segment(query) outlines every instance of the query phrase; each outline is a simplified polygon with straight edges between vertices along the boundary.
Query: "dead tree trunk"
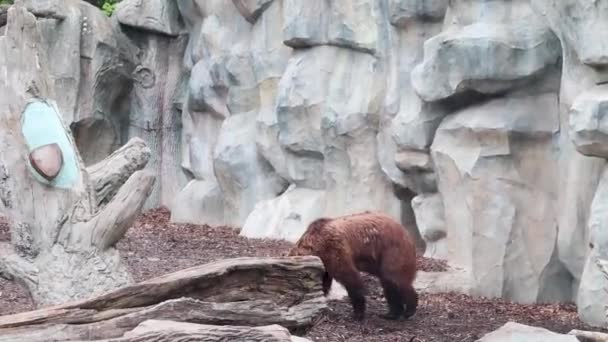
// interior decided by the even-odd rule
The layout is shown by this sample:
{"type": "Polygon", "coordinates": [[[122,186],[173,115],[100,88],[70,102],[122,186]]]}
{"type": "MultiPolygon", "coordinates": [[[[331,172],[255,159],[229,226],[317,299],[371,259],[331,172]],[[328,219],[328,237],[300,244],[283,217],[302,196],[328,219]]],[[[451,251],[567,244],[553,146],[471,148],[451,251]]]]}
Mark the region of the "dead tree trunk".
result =
{"type": "MultiPolygon", "coordinates": [[[[280,325],[292,331],[303,331],[314,324],[328,306],[321,287],[324,266],[318,257],[284,258],[238,258],[223,260],[183,270],[122,288],[98,297],[34,311],[0,317],[0,342],[24,341],[35,342],[113,339],[117,341],[170,341],[174,336],[192,336],[207,341],[263,341],[271,341],[276,339],[246,339],[263,332],[245,327],[256,327],[280,325]],[[151,332],[140,327],[150,320],[157,320],[203,324],[215,327],[207,330],[195,326],[196,334],[188,335],[178,325],[170,324],[144,338],[138,335],[151,332]],[[242,339],[230,339],[238,334],[242,339]]],[[[280,333],[282,337],[275,341],[283,341],[288,334],[280,333]]]]}
{"type": "Polygon", "coordinates": [[[0,276],[17,281],[25,285],[38,305],[56,304],[105,292],[133,282],[114,247],[138,214],[154,183],[154,176],[143,170],[151,152],[140,139],[134,139],[102,163],[91,167],[91,174],[84,166],[69,130],[64,124],[53,98],[63,94],[53,94],[47,78],[46,58],[35,16],[18,2],[8,10],[6,32],[0,41],[0,65],[5,66],[0,74],[0,194],[0,211],[8,218],[11,232],[11,244],[0,243],[0,276]]]}

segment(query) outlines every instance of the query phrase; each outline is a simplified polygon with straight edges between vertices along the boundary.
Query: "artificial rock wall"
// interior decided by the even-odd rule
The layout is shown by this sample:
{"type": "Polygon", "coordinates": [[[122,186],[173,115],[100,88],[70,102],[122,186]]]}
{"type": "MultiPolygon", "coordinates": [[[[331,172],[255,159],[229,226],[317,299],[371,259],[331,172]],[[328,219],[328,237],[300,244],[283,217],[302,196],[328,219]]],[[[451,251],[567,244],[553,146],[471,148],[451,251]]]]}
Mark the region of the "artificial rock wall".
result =
{"type": "Polygon", "coordinates": [[[503,297],[521,302],[577,301],[582,319],[597,325],[605,324],[606,283],[595,264],[597,258],[608,257],[608,238],[606,225],[608,189],[608,126],[603,117],[608,111],[608,35],[608,1],[545,0],[124,0],[111,19],[79,0],[44,1],[18,0],[35,13],[45,35],[58,102],[88,164],[99,160],[135,135],[144,138],[153,151],[149,165],[159,177],[147,206],[169,205],[173,221],[242,226],[243,236],[297,239],[309,221],[321,215],[338,215],[363,210],[382,210],[401,220],[415,233],[428,256],[446,259],[464,280],[467,292],[476,295],[503,297]]]}

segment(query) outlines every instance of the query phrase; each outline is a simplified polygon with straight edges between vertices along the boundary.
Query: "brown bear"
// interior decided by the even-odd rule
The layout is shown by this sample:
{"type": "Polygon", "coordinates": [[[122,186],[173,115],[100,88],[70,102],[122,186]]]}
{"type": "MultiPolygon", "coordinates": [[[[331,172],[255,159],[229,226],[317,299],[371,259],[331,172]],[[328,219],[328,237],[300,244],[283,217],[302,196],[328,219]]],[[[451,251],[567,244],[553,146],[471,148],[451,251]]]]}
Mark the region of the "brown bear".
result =
{"type": "Polygon", "coordinates": [[[404,227],[389,216],[384,214],[367,211],[335,218],[320,218],[313,221],[289,253],[289,256],[315,255],[321,259],[326,270],[323,280],[323,292],[327,295],[334,279],[346,288],[353,308],[353,317],[357,320],[362,320],[365,315],[365,287],[359,274],[359,270],[380,278],[389,311],[381,317],[393,320],[403,317],[408,318],[415,314],[418,303],[418,295],[413,285],[416,275],[416,251],[414,240],[404,227]]]}

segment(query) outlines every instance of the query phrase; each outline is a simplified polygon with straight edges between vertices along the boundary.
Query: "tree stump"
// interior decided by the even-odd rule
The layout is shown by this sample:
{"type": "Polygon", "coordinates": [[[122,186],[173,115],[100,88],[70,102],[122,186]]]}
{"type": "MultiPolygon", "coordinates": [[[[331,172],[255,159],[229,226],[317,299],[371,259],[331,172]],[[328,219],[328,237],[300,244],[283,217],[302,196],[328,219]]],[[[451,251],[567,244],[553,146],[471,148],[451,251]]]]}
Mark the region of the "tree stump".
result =
{"type": "Polygon", "coordinates": [[[53,98],[63,94],[54,94],[47,78],[46,57],[36,19],[20,0],[8,9],[6,32],[0,41],[0,65],[4,66],[0,76],[0,195],[0,212],[9,220],[11,243],[0,243],[0,276],[20,282],[28,289],[37,305],[57,304],[106,292],[131,283],[132,279],[114,246],[123,236],[139,213],[154,184],[155,177],[143,169],[150,156],[150,152],[141,139],[133,139],[105,160],[87,170],[84,166],[69,130],[65,125],[53,98]]]}
{"type": "Polygon", "coordinates": [[[293,332],[302,332],[314,324],[328,306],[322,291],[323,264],[319,258],[312,256],[305,257],[259,258],[254,257],[227,259],[183,270],[121,288],[94,298],[18,314],[0,317],[0,342],[19,341],[37,342],[82,340],[87,341],[108,339],[114,341],[168,341],[178,336],[191,336],[191,340],[218,341],[285,341],[285,332],[278,332],[278,337],[269,337],[270,332],[251,328],[279,325],[293,332]],[[175,322],[203,324],[208,326],[181,326],[175,322]],[[158,325],[148,320],[171,321],[158,325]],[[164,328],[150,332],[149,327],[159,328],[162,324],[164,328]]]}

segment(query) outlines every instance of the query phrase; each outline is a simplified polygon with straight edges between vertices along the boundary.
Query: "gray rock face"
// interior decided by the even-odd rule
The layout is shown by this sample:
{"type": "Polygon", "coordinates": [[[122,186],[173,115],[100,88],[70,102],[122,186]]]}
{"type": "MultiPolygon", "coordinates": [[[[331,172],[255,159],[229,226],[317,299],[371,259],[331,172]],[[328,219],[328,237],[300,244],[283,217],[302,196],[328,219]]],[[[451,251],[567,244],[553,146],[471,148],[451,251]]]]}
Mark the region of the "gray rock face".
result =
{"type": "Polygon", "coordinates": [[[251,238],[277,238],[286,240],[295,243],[304,232],[310,222],[323,215],[325,208],[324,190],[315,190],[303,188],[298,188],[292,185],[281,195],[273,199],[259,202],[251,213],[247,218],[240,233],[243,236],[251,238]]]}
{"type": "Polygon", "coordinates": [[[281,177],[274,173],[270,165],[259,160],[255,142],[255,135],[256,131],[255,120],[256,112],[233,115],[223,122],[213,156],[214,170],[224,197],[224,208],[225,222],[232,225],[239,226],[243,224],[257,202],[273,198],[285,189],[286,185],[281,177]]]}
{"type": "Polygon", "coordinates": [[[150,31],[155,33],[173,36],[177,36],[182,28],[181,20],[176,1],[164,0],[124,0],[117,5],[116,12],[116,17],[121,24],[138,28],[144,30],[150,31]]]}
{"type": "Polygon", "coordinates": [[[380,43],[380,26],[382,16],[379,1],[361,0],[337,0],[333,1],[315,0],[304,2],[296,0],[283,0],[285,25],[283,31],[285,44],[295,48],[301,48],[319,45],[335,45],[370,53],[376,53],[380,43]]]}
{"type": "Polygon", "coordinates": [[[565,300],[571,296],[569,283],[559,277],[568,277],[564,269],[560,272],[555,249],[557,230],[553,209],[556,205],[554,185],[557,179],[556,163],[551,154],[554,147],[554,137],[558,133],[557,96],[553,94],[496,100],[462,110],[445,119],[438,129],[431,150],[439,181],[439,189],[444,201],[449,261],[471,271],[474,281],[472,293],[487,296],[507,297],[522,302],[565,300]],[[538,239],[551,242],[537,244],[538,239]]]}
{"type": "Polygon", "coordinates": [[[602,85],[591,89],[583,93],[576,98],[571,108],[569,115],[569,126],[571,139],[577,150],[584,155],[604,158],[608,158],[608,85],[602,85]]]}
{"type": "Polygon", "coordinates": [[[588,223],[589,241],[588,250],[588,254],[581,278],[580,286],[578,290],[577,302],[579,315],[584,321],[597,326],[604,326],[606,323],[606,303],[608,303],[608,294],[605,289],[608,287],[608,281],[598,266],[598,260],[608,260],[608,230],[606,225],[605,215],[608,211],[608,169],[604,169],[591,206],[588,223]]]}
{"type": "Polygon", "coordinates": [[[425,257],[440,259],[447,259],[448,257],[446,240],[447,234],[445,219],[443,200],[439,193],[432,194],[424,194],[413,197],[411,205],[414,212],[417,225],[419,231],[426,244],[425,257]]]}
{"type": "Polygon", "coordinates": [[[207,222],[209,226],[221,225],[225,223],[224,206],[224,199],[223,194],[216,181],[192,180],[184,187],[176,197],[171,212],[171,221],[179,223],[200,222],[207,222]]]}
{"type": "Polygon", "coordinates": [[[443,19],[448,6],[448,0],[430,0],[426,1],[414,0],[389,0],[390,22],[394,25],[400,27],[404,27],[409,23],[416,20],[427,21],[440,21],[443,19]]]}
{"type": "Polygon", "coordinates": [[[252,24],[254,24],[260,16],[271,4],[275,0],[233,0],[234,5],[236,6],[240,13],[246,20],[252,24]]]}
{"type": "MultiPolygon", "coordinates": [[[[550,8],[551,19],[560,18],[554,21],[555,24],[563,34],[562,38],[565,43],[573,49],[582,63],[594,67],[601,67],[608,64],[608,38],[603,33],[608,27],[608,23],[605,18],[608,18],[608,4],[601,1],[597,1],[583,2],[575,0],[543,0],[542,6],[552,7],[550,8]]],[[[540,1],[536,0],[535,2],[540,3],[540,1]]]]}
{"type": "Polygon", "coordinates": [[[427,101],[438,101],[469,90],[485,94],[496,94],[522,86],[523,83],[541,75],[551,66],[556,64],[560,55],[560,43],[554,33],[540,21],[528,21],[524,22],[515,22],[507,24],[481,22],[443,32],[425,42],[424,51],[424,61],[412,72],[412,84],[421,98],[427,101]],[[458,68],[453,64],[458,60],[458,68]]]}
{"type": "MultiPolygon", "coordinates": [[[[606,163],[605,159],[584,155],[578,150],[582,147],[591,153],[606,150],[597,144],[601,129],[594,129],[587,131],[585,127],[593,127],[600,117],[586,110],[593,108],[593,103],[601,103],[601,96],[587,103],[585,94],[599,91],[597,84],[605,82],[606,76],[604,72],[595,68],[608,54],[602,52],[605,47],[605,37],[598,31],[608,18],[608,13],[600,8],[606,5],[596,2],[584,3],[569,1],[559,2],[555,1],[533,0],[532,5],[537,12],[544,14],[553,31],[557,34],[562,43],[563,65],[560,89],[560,120],[563,126],[567,122],[583,130],[573,129],[562,130],[560,137],[559,167],[560,175],[557,187],[559,189],[558,222],[560,228],[558,238],[559,259],[568,269],[574,279],[573,283],[575,291],[579,290],[582,275],[589,261],[589,223],[592,203],[606,163]],[[567,12],[577,15],[563,15],[567,12]],[[587,140],[590,133],[593,139],[587,140]],[[573,112],[575,117],[569,118],[573,112]]],[[[596,310],[593,306],[586,309],[587,304],[582,303],[582,309],[578,307],[582,317],[594,317],[596,310]],[[589,313],[581,312],[590,309],[589,313]]]]}

